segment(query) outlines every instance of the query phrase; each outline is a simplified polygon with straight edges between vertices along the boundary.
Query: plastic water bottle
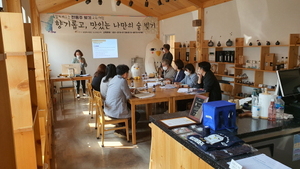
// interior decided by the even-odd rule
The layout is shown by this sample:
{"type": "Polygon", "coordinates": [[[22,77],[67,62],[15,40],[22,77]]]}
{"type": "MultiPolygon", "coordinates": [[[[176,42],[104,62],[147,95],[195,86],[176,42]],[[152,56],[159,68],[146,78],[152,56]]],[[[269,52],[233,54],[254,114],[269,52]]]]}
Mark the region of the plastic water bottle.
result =
{"type": "Polygon", "coordinates": [[[283,101],[281,96],[278,96],[275,102],[276,117],[276,119],[283,119],[284,113],[284,108],[285,102],[283,101]]]}
{"type": "Polygon", "coordinates": [[[275,121],[276,119],[276,112],[274,100],[275,99],[271,99],[271,100],[268,110],[268,120],[271,121],[275,121]]]}
{"type": "Polygon", "coordinates": [[[259,97],[257,91],[257,89],[253,89],[252,96],[251,94],[252,98],[252,109],[251,107],[252,116],[253,118],[258,119],[260,116],[260,110],[259,101],[259,97]]]}

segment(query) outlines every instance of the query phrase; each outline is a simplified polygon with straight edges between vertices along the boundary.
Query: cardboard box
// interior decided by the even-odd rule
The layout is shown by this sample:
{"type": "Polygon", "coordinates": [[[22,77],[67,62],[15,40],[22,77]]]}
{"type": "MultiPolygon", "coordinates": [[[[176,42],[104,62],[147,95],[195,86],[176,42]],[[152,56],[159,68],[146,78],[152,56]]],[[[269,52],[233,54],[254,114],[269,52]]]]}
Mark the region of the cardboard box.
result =
{"type": "Polygon", "coordinates": [[[266,54],[265,59],[265,70],[272,70],[270,71],[275,70],[276,61],[275,56],[275,54],[273,53],[268,53],[270,54],[266,54]]]}

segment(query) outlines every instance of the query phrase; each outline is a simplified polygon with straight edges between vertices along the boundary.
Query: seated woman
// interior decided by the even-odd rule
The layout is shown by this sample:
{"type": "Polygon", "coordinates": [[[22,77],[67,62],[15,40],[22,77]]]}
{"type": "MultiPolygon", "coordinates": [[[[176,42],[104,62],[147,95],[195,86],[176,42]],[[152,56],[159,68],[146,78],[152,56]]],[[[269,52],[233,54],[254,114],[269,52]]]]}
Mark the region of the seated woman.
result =
{"type": "Polygon", "coordinates": [[[185,76],[184,79],[179,82],[181,83],[174,83],[178,86],[176,87],[189,87],[193,88],[197,86],[197,84],[198,78],[196,73],[195,72],[195,67],[191,64],[190,63],[186,65],[184,69],[185,69],[184,74],[185,72],[185,76]]]}
{"type": "Polygon", "coordinates": [[[183,68],[184,68],[184,64],[182,60],[178,59],[174,61],[174,63],[173,67],[175,71],[177,71],[174,81],[175,82],[180,82],[184,79],[185,75],[183,68]]]}
{"type": "Polygon", "coordinates": [[[219,82],[212,71],[211,70],[211,66],[209,62],[204,62],[206,61],[198,63],[199,68],[198,66],[197,74],[199,78],[197,84],[197,88],[202,88],[209,92],[209,101],[214,101],[221,100],[222,98],[221,90],[220,87],[219,82]]]}
{"type": "Polygon", "coordinates": [[[106,68],[106,76],[102,78],[100,85],[100,92],[104,100],[106,98],[107,90],[109,82],[116,74],[116,66],[113,64],[108,64],[106,68]]]}
{"type": "Polygon", "coordinates": [[[97,71],[94,74],[93,81],[92,79],[92,84],[91,84],[93,89],[97,91],[100,91],[100,86],[102,78],[106,75],[106,65],[104,64],[100,64],[98,67],[97,71]]]}

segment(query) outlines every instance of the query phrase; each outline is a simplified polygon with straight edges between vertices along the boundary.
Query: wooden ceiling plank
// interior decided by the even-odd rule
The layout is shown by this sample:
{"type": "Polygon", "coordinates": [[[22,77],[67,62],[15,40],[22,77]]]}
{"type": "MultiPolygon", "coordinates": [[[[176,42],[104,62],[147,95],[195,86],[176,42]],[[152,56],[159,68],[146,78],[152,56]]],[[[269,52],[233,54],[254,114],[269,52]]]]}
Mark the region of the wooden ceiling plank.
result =
{"type": "Polygon", "coordinates": [[[187,0],[190,2],[193,4],[195,4],[193,5],[199,8],[202,8],[203,6],[203,2],[201,2],[198,0],[187,0]]]}
{"type": "Polygon", "coordinates": [[[154,9],[150,8],[150,4],[149,3],[149,7],[145,7],[144,4],[144,0],[142,4],[140,1],[135,1],[133,0],[134,3],[133,4],[131,7],[129,5],[129,0],[121,0],[122,4],[129,7],[130,8],[131,8],[137,11],[138,12],[142,13],[143,15],[148,16],[157,17],[159,14],[152,10],[154,9]]]}
{"type": "Polygon", "coordinates": [[[42,11],[39,12],[42,13],[54,13],[58,11],[71,6],[79,3],[85,0],[79,0],[77,1],[73,0],[69,0],[69,1],[59,4],[57,4],[53,6],[42,11]]]}
{"type": "Polygon", "coordinates": [[[203,3],[203,8],[205,8],[216,5],[227,2],[232,1],[233,0],[210,0],[203,3]]]}
{"type": "Polygon", "coordinates": [[[191,6],[180,10],[169,13],[158,17],[158,20],[162,20],[165,19],[179,15],[190,12],[194,11],[198,9],[196,6],[191,6]]]}

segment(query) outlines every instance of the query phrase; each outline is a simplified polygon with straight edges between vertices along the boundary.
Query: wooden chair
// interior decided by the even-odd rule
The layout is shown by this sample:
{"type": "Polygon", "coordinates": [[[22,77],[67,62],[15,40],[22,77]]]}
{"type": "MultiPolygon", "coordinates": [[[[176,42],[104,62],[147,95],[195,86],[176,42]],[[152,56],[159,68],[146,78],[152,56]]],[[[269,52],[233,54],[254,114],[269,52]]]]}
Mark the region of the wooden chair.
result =
{"type": "Polygon", "coordinates": [[[221,83],[220,82],[220,87],[222,92],[224,92],[222,94],[230,96],[229,97],[229,99],[234,98],[233,91],[233,86],[231,84],[221,83]]]}
{"type": "Polygon", "coordinates": [[[89,114],[91,114],[91,119],[93,119],[93,112],[95,106],[96,108],[96,106],[94,98],[93,89],[91,83],[87,83],[88,92],[89,96],[89,114]]]}
{"type": "Polygon", "coordinates": [[[99,115],[96,117],[99,118],[99,122],[97,124],[97,139],[101,138],[100,137],[100,135],[102,135],[101,140],[102,138],[102,147],[104,147],[104,135],[106,131],[117,130],[125,129],[126,131],[126,135],[128,143],[129,141],[129,131],[128,122],[128,118],[122,119],[115,119],[105,116],[105,114],[103,108],[102,109],[103,103],[101,98],[101,94],[100,97],[94,94],[94,98],[97,106],[96,107],[97,111],[98,109],[99,115]],[[119,123],[125,123],[125,126],[120,127],[106,128],[105,125],[108,124],[117,124],[119,123]]]}
{"type": "Polygon", "coordinates": [[[100,113],[98,107],[97,109],[97,105],[96,101],[95,96],[99,97],[101,100],[103,106],[103,99],[101,93],[99,91],[93,90],[92,94],[93,93],[94,102],[96,107],[95,123],[95,129],[97,129],[98,125],[99,117],[98,119],[99,113],[100,113]]]}
{"type": "Polygon", "coordinates": [[[64,101],[63,94],[64,92],[72,90],[73,91],[74,101],[75,99],[75,92],[76,94],[75,90],[74,81],[72,81],[72,85],[64,86],[62,81],[61,83],[60,92],[60,100],[62,110],[64,107],[64,101]]]}

